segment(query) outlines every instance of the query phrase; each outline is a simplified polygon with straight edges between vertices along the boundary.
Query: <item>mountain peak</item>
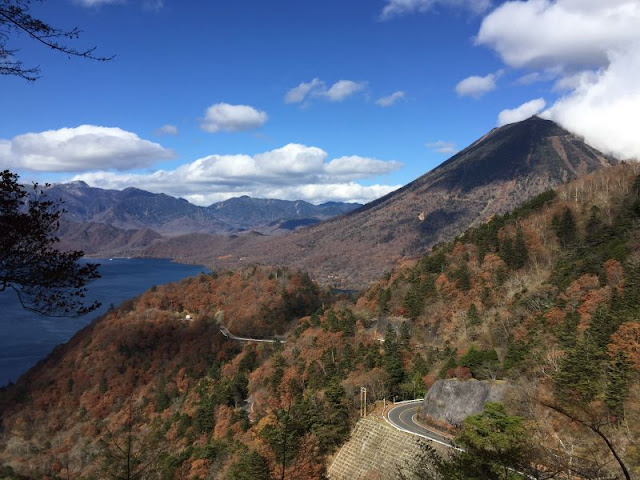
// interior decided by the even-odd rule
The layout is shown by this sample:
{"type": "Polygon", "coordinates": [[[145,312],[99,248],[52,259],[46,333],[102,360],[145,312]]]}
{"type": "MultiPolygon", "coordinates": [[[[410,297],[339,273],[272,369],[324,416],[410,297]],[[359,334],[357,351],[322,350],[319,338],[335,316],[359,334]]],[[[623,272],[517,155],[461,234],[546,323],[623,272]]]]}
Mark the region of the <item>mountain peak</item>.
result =
{"type": "MultiPolygon", "coordinates": [[[[256,246],[248,243],[237,249],[227,258],[241,258],[246,262],[291,265],[313,272],[320,281],[341,281],[343,285],[355,287],[365,284],[392,268],[400,258],[422,253],[436,243],[454,238],[468,228],[491,217],[511,210],[521,203],[554,186],[616,162],[553,122],[536,116],[494,129],[434,169],[405,186],[346,215],[256,246]]],[[[220,258],[228,252],[218,250],[215,255],[220,258]]],[[[225,267],[232,268],[237,265],[231,259],[225,267]]]]}

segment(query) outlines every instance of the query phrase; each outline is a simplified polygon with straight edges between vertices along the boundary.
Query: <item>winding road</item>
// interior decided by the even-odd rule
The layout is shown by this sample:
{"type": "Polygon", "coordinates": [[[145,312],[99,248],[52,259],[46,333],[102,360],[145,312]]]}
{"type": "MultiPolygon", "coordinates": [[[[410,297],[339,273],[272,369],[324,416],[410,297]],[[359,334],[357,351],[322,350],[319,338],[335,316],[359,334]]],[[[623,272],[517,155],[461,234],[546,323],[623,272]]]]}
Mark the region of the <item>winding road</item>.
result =
{"type": "Polygon", "coordinates": [[[397,404],[388,411],[385,417],[390,424],[397,429],[426,439],[450,448],[453,448],[449,439],[442,435],[433,431],[429,430],[417,422],[416,418],[419,410],[422,404],[422,400],[415,401],[397,404]]]}
{"type": "Polygon", "coordinates": [[[223,325],[219,323],[219,329],[222,334],[226,337],[238,341],[248,342],[269,343],[275,343],[279,342],[281,343],[285,343],[284,340],[272,339],[261,339],[244,337],[240,337],[233,334],[223,325]]]}

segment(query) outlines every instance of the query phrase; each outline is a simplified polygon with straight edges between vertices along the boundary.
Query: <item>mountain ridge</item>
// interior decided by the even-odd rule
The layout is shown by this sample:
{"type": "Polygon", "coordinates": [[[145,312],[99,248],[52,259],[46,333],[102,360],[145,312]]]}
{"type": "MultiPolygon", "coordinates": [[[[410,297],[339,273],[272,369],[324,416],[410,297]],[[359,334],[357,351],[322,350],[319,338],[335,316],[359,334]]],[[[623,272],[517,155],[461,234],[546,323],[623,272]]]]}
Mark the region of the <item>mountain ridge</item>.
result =
{"type": "Polygon", "coordinates": [[[199,242],[197,250],[183,249],[181,245],[185,239],[178,238],[155,244],[148,251],[149,255],[176,256],[183,261],[208,264],[214,268],[234,268],[251,263],[293,266],[311,272],[317,281],[356,288],[365,286],[391,268],[404,257],[423,253],[436,243],[452,239],[467,228],[513,208],[520,203],[552,187],[597,169],[618,163],[615,159],[598,151],[553,122],[535,117],[494,129],[437,167],[404,186],[347,214],[276,238],[260,239],[253,243],[245,241],[237,245],[218,237],[199,242]]]}
{"type": "MultiPolygon", "coordinates": [[[[82,181],[76,181],[64,184],[55,184],[44,189],[50,198],[63,200],[65,211],[64,219],[72,225],[77,225],[77,229],[86,229],[88,225],[102,224],[105,232],[110,230],[110,236],[119,235],[118,231],[141,230],[151,230],[159,235],[170,236],[198,233],[221,234],[235,234],[245,230],[255,229],[265,233],[274,233],[281,229],[286,231],[297,228],[296,221],[302,224],[315,223],[350,211],[360,205],[338,202],[329,202],[317,205],[300,200],[294,201],[245,197],[233,198],[204,207],[191,204],[186,199],[173,197],[163,193],[157,194],[134,187],[128,187],[122,190],[104,189],[93,187],[82,181]]],[[[79,238],[69,225],[63,232],[63,241],[71,247],[99,251],[100,245],[95,243],[88,245],[76,242],[79,238]]]]}

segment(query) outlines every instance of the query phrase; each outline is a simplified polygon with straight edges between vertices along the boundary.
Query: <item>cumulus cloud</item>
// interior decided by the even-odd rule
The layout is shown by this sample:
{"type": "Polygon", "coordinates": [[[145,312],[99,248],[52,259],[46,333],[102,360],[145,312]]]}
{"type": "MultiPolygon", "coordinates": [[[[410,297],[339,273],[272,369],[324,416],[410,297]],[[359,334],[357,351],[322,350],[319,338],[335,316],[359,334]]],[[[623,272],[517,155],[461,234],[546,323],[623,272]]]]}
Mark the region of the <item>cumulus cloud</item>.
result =
{"type": "Polygon", "coordinates": [[[326,97],[333,102],[338,102],[342,101],[358,92],[363,90],[366,86],[366,82],[357,82],[349,80],[339,80],[330,87],[326,92],[326,97]]]}
{"type": "Polygon", "coordinates": [[[508,124],[518,122],[526,119],[541,112],[546,105],[546,101],[542,98],[538,98],[527,102],[513,109],[506,109],[501,111],[498,116],[498,126],[502,126],[508,124]]]}
{"type": "Polygon", "coordinates": [[[140,138],[134,133],[117,128],[88,125],[82,125],[78,127],[23,134],[8,140],[0,140],[0,162],[10,167],[34,171],[71,172],[89,171],[99,169],[108,169],[125,170],[150,166],[156,161],[175,158],[174,153],[158,144],[140,138]]]}
{"type": "Polygon", "coordinates": [[[626,52],[614,55],[608,68],[600,71],[594,76],[584,76],[575,90],[559,100],[545,113],[545,117],[554,120],[569,130],[583,137],[593,146],[607,153],[613,154],[621,159],[633,159],[640,160],[640,136],[637,129],[640,124],[640,42],[636,42],[626,52]]]}
{"type": "Polygon", "coordinates": [[[623,48],[638,39],[640,28],[640,4],[635,0],[530,0],[506,2],[485,17],[476,38],[476,44],[492,47],[510,67],[550,68],[561,68],[571,70],[607,66],[610,52],[623,48]]]}
{"type": "Polygon", "coordinates": [[[177,136],[178,134],[178,129],[175,125],[166,124],[159,128],[154,131],[155,136],[177,136]]]}
{"type": "Polygon", "coordinates": [[[132,186],[155,192],[161,192],[185,198],[194,203],[205,205],[223,199],[245,194],[251,196],[290,199],[304,199],[315,203],[330,200],[357,201],[370,201],[395,189],[398,185],[381,185],[363,186],[354,181],[387,174],[402,167],[402,163],[357,156],[346,156],[328,160],[328,154],[323,149],[297,144],[288,144],[281,148],[254,155],[211,155],[180,166],[173,170],[161,170],[148,174],[132,173],[96,172],[77,175],[72,180],[82,180],[93,186],[119,189],[132,186]]]}
{"type": "Polygon", "coordinates": [[[398,101],[406,97],[405,91],[397,91],[384,97],[379,98],[376,102],[377,105],[383,107],[389,107],[393,105],[398,101]]]}
{"type": "Polygon", "coordinates": [[[284,99],[285,103],[301,103],[314,91],[316,92],[325,90],[325,83],[317,78],[315,78],[309,82],[301,82],[298,86],[293,88],[287,92],[284,99]]]}
{"type": "Polygon", "coordinates": [[[200,124],[202,130],[212,133],[216,133],[221,131],[234,132],[250,130],[261,127],[268,120],[268,115],[264,112],[247,105],[233,105],[226,103],[218,103],[209,107],[206,111],[204,118],[201,119],[200,124]]]}
{"type": "Polygon", "coordinates": [[[476,44],[493,48],[509,67],[526,69],[556,80],[551,90],[564,94],[542,116],[555,120],[564,127],[584,137],[586,141],[595,147],[624,159],[640,157],[640,136],[634,126],[640,125],[640,3],[636,0],[527,0],[523,1],[507,1],[488,14],[483,20],[476,38],[476,44]]]}
{"type": "Polygon", "coordinates": [[[492,73],[485,76],[469,76],[458,83],[455,88],[458,95],[461,96],[470,96],[477,99],[489,92],[496,89],[496,82],[502,72],[495,73],[492,73]]]}
{"type": "Polygon", "coordinates": [[[387,174],[402,167],[401,163],[394,161],[386,161],[358,156],[344,156],[331,160],[324,168],[326,174],[333,178],[344,180],[351,180],[387,174]]]}
{"type": "Polygon", "coordinates": [[[418,12],[423,13],[440,6],[445,7],[460,8],[468,10],[476,14],[480,14],[488,10],[492,4],[491,0],[387,0],[380,15],[381,20],[386,20],[400,15],[418,12]]]}
{"type": "Polygon", "coordinates": [[[425,145],[429,148],[439,153],[446,154],[452,154],[457,152],[457,146],[454,142],[450,142],[438,140],[434,142],[427,142],[425,145]]]}

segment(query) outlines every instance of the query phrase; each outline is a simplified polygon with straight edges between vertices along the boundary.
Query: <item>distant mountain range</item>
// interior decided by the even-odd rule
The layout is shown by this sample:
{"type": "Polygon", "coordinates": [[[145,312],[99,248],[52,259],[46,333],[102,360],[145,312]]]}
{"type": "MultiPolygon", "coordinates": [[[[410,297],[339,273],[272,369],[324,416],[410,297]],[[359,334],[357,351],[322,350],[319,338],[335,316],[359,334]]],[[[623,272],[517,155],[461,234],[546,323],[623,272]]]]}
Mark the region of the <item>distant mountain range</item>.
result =
{"type": "Polygon", "coordinates": [[[524,121],[496,128],[433,170],[400,189],[347,214],[279,237],[256,236],[241,239],[205,236],[187,239],[182,237],[156,243],[147,250],[148,254],[207,264],[214,268],[233,268],[250,263],[279,264],[299,267],[311,272],[318,281],[351,286],[363,286],[394,266],[404,257],[422,253],[436,243],[452,239],[469,227],[481,223],[493,215],[508,211],[524,201],[552,187],[600,168],[615,164],[616,160],[591,147],[553,122],[535,116],[524,121]]]}
{"type": "Polygon", "coordinates": [[[190,233],[236,233],[243,230],[254,229],[272,230],[283,227],[290,230],[297,227],[297,223],[306,225],[319,222],[340,214],[348,213],[362,205],[355,203],[328,202],[317,206],[301,200],[295,201],[251,198],[247,196],[233,198],[204,207],[194,205],[181,198],[177,198],[164,194],[156,194],[136,188],[127,188],[121,191],[91,187],[81,180],[65,184],[55,184],[47,189],[47,195],[51,198],[63,200],[66,212],[66,220],[76,223],[99,223],[127,230],[151,229],[162,235],[176,235],[190,233]]]}
{"type": "Polygon", "coordinates": [[[60,234],[63,248],[83,249],[87,254],[103,255],[126,254],[140,254],[142,249],[153,242],[165,237],[198,233],[217,234],[240,234],[245,231],[256,231],[263,234],[281,233],[317,223],[335,216],[347,213],[362,205],[355,203],[328,202],[320,205],[314,205],[308,202],[252,198],[245,196],[216,203],[206,207],[196,206],[183,199],[163,194],[157,194],[135,188],[127,188],[121,191],[91,187],[81,180],[69,183],[52,185],[47,190],[48,198],[63,200],[66,212],[60,234]]]}

